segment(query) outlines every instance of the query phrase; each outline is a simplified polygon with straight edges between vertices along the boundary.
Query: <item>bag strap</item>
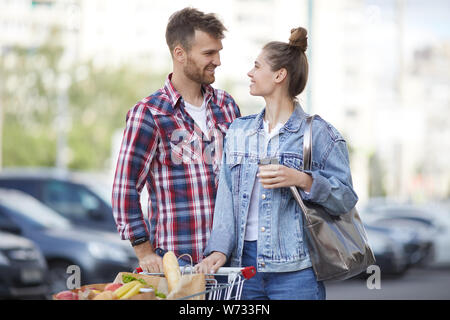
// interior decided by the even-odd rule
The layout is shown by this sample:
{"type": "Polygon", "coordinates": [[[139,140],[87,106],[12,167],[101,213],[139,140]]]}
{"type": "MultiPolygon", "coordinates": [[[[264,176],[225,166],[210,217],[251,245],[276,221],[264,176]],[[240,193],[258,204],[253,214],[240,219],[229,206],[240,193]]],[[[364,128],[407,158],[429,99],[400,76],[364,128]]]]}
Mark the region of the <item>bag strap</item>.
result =
{"type": "MultiPolygon", "coordinates": [[[[303,150],[303,170],[311,170],[312,166],[312,122],[315,115],[306,118],[306,125],[304,133],[303,150]]],[[[306,213],[307,213],[307,208],[304,204],[299,192],[295,186],[291,186],[290,189],[296,201],[301,208],[308,224],[312,223],[309,217],[306,213]]]]}
{"type": "Polygon", "coordinates": [[[313,115],[306,118],[304,135],[303,140],[303,170],[307,170],[310,171],[312,167],[312,123],[315,116],[316,115],[313,115]]]}

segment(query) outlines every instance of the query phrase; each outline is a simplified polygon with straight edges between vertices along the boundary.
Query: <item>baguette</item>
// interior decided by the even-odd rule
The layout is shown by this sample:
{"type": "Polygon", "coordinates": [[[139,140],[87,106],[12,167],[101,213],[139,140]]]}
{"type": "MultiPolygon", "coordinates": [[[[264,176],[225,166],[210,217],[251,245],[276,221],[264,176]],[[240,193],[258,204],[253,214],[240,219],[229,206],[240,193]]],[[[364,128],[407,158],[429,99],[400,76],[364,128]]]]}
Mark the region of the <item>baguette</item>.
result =
{"type": "Polygon", "coordinates": [[[170,293],[173,289],[177,287],[178,284],[181,279],[181,274],[179,264],[177,259],[175,255],[172,251],[169,251],[163,255],[163,268],[164,274],[166,278],[168,286],[168,292],[170,293]]]}

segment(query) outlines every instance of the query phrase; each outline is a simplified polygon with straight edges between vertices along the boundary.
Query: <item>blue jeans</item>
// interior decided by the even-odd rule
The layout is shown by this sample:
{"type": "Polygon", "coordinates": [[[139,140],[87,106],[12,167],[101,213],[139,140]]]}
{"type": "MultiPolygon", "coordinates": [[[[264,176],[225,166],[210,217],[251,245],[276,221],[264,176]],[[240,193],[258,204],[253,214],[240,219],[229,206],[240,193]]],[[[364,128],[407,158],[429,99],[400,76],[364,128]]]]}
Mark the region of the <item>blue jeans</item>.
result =
{"type": "MultiPolygon", "coordinates": [[[[241,299],[246,300],[325,300],[326,296],[325,286],[322,282],[317,282],[313,269],[309,268],[292,272],[257,272],[255,276],[250,279],[245,281],[244,284],[241,299]]],[[[244,267],[249,266],[256,266],[257,246],[257,241],[245,241],[243,251],[242,264],[244,267]]]]}

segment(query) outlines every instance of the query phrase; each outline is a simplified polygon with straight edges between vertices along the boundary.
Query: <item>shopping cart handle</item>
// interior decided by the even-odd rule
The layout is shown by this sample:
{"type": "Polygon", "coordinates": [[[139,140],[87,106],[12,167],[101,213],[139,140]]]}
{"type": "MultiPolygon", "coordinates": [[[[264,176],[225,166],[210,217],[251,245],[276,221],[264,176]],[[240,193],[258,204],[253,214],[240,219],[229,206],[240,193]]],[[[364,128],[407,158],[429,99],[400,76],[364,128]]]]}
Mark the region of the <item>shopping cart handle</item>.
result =
{"type": "MultiPolygon", "coordinates": [[[[249,266],[241,269],[240,270],[241,273],[243,277],[247,280],[253,277],[256,273],[256,268],[253,266],[249,266]]],[[[217,271],[219,275],[220,273],[221,275],[221,270],[231,270],[235,268],[221,268],[217,271]]],[[[142,268],[141,267],[137,267],[135,270],[135,273],[139,273],[143,272],[142,268]]],[[[227,274],[229,273],[225,272],[223,274],[227,274]]]]}
{"type": "Polygon", "coordinates": [[[256,273],[256,268],[253,266],[249,266],[242,269],[241,272],[244,278],[247,280],[253,277],[256,273]]]}

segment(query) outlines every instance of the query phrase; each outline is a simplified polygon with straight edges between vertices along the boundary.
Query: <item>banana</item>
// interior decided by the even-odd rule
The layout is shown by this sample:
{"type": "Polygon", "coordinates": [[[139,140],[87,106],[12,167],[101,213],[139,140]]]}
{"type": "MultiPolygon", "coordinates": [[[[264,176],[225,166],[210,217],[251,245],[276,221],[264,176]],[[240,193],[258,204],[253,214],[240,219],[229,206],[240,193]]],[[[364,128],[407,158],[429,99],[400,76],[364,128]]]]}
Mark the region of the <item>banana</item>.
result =
{"type": "Polygon", "coordinates": [[[140,282],[136,280],[125,284],[119,288],[114,291],[114,293],[119,299],[123,296],[138,283],[140,284],[140,282]]]}
{"type": "Polygon", "coordinates": [[[127,299],[139,293],[141,288],[143,287],[143,284],[137,281],[135,282],[138,282],[121,297],[118,299],[127,299]]]}

